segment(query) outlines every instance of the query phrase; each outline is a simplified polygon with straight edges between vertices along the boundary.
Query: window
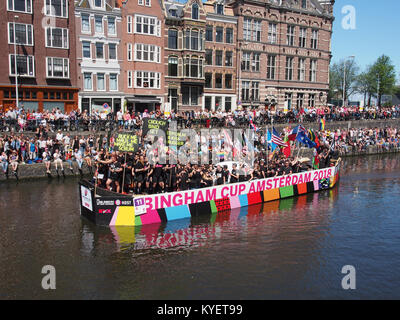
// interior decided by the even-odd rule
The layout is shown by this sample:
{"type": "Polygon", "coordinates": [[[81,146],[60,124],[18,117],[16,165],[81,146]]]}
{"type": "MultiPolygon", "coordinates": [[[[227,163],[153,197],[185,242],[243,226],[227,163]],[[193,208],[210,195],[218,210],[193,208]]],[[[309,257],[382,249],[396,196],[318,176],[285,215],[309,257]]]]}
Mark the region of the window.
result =
{"type": "Polygon", "coordinates": [[[225,54],[225,66],[233,66],[233,52],[231,51],[226,51],[225,54]]]}
{"type": "Polygon", "coordinates": [[[206,28],[206,41],[213,41],[213,26],[207,25],[206,28]]]}
{"type": "Polygon", "coordinates": [[[168,60],[168,76],[174,76],[174,77],[178,76],[178,58],[176,57],[169,57],[168,60]]]}
{"type": "Polygon", "coordinates": [[[127,16],[127,33],[132,33],[132,16],[127,16]]]}
{"type": "Polygon", "coordinates": [[[68,39],[68,29],[58,28],[53,28],[50,27],[46,28],[46,36],[47,34],[46,41],[46,46],[49,47],[59,48],[68,49],[69,44],[68,39]]]}
{"type": "Polygon", "coordinates": [[[32,0],[8,0],[7,3],[7,10],[11,11],[15,11],[27,13],[32,13],[32,0]]]}
{"type": "Polygon", "coordinates": [[[127,46],[127,59],[128,61],[132,61],[133,60],[132,55],[132,43],[128,43],[127,46]]]}
{"type": "Polygon", "coordinates": [[[252,40],[255,41],[260,42],[261,40],[261,21],[259,20],[254,20],[253,23],[253,33],[252,40]]]}
{"type": "Polygon", "coordinates": [[[249,52],[243,52],[242,57],[241,70],[244,71],[250,71],[250,65],[251,53],[249,52]]]}
{"type": "Polygon", "coordinates": [[[222,74],[218,73],[216,73],[215,76],[215,88],[222,88],[222,74]]]}
{"type": "Polygon", "coordinates": [[[275,78],[275,72],[276,56],[274,55],[268,55],[267,62],[267,79],[272,80],[276,79],[275,78]]]}
{"type": "Polygon", "coordinates": [[[212,88],[212,73],[205,73],[205,87],[208,88],[212,88]]]}
{"type": "Polygon", "coordinates": [[[169,29],[168,32],[168,48],[173,49],[178,49],[178,31],[174,29],[169,29]]]}
{"type": "Polygon", "coordinates": [[[205,54],[205,64],[207,65],[211,65],[213,64],[212,60],[213,62],[212,56],[213,58],[213,53],[212,49],[206,49],[205,54]]]}
{"type": "Polygon", "coordinates": [[[34,26],[25,24],[10,23],[8,24],[9,36],[9,44],[14,44],[14,34],[16,39],[16,44],[29,45],[33,45],[33,27],[34,26]]]}
{"type": "Polygon", "coordinates": [[[160,63],[160,47],[153,45],[136,43],[135,46],[135,61],[153,62],[160,63]]]}
{"type": "Polygon", "coordinates": [[[242,101],[249,101],[250,97],[250,81],[242,81],[242,101]]]}
{"type": "Polygon", "coordinates": [[[109,52],[109,59],[111,60],[115,60],[117,59],[116,44],[110,43],[108,44],[109,52]]]}
{"type": "Polygon", "coordinates": [[[94,0],[94,3],[95,7],[103,7],[103,0],[94,0]]]}
{"type": "MultiPolygon", "coordinates": [[[[17,72],[18,76],[33,76],[35,75],[34,70],[34,56],[17,55],[16,64],[17,62],[17,72]]],[[[10,57],[10,75],[15,75],[15,55],[11,54],[10,57]]]]}
{"type": "Polygon", "coordinates": [[[132,88],[132,71],[128,71],[127,74],[127,79],[128,77],[127,81],[128,79],[127,84],[128,88],[132,88]]]}
{"type": "Polygon", "coordinates": [[[111,35],[116,35],[116,24],[115,20],[116,21],[114,17],[108,17],[108,34],[111,35]]]}
{"type": "Polygon", "coordinates": [[[178,100],[178,90],[176,89],[168,89],[168,99],[171,105],[171,109],[175,111],[177,110],[178,100]]]}
{"type": "Polygon", "coordinates": [[[160,87],[160,73],[155,72],[141,71],[135,71],[135,88],[146,88],[159,89],[160,87]]]}
{"type": "Polygon", "coordinates": [[[199,50],[199,32],[197,31],[192,30],[191,33],[191,50],[199,50]]]}
{"type": "Polygon", "coordinates": [[[102,34],[103,32],[103,17],[101,16],[95,16],[95,32],[98,33],[102,34]]]}
{"type": "Polygon", "coordinates": [[[287,107],[287,108],[289,111],[292,107],[292,93],[285,93],[285,103],[287,107]]]}
{"type": "Polygon", "coordinates": [[[299,110],[303,107],[304,95],[303,93],[298,93],[297,96],[297,109],[299,110]]]}
{"type": "Polygon", "coordinates": [[[260,54],[258,53],[253,53],[252,58],[252,68],[251,68],[253,72],[259,72],[260,70],[260,54]]]}
{"type": "Polygon", "coordinates": [[[224,5],[221,3],[217,3],[219,4],[216,4],[215,8],[215,12],[218,14],[223,15],[224,13],[224,5]]]}
{"type": "Polygon", "coordinates": [[[314,108],[315,106],[315,94],[309,94],[309,101],[308,103],[310,108],[314,108]]]}
{"type": "Polygon", "coordinates": [[[90,22],[90,16],[87,14],[81,14],[81,31],[84,32],[89,32],[91,31],[90,22]]]}
{"type": "Polygon", "coordinates": [[[200,33],[196,30],[187,29],[184,33],[184,37],[185,49],[194,50],[202,50],[203,48],[203,41],[202,36],[203,38],[203,34],[201,31],[200,33]]]}
{"type": "Polygon", "coordinates": [[[293,78],[293,57],[287,57],[286,60],[286,68],[285,79],[288,80],[292,80],[293,78]]]}
{"type": "Polygon", "coordinates": [[[49,16],[53,16],[67,18],[68,16],[68,7],[67,0],[46,0],[46,15],[49,16]]]}
{"type": "Polygon", "coordinates": [[[294,38],[295,26],[288,25],[287,30],[287,45],[289,46],[293,46],[294,44],[294,38]]]}
{"type": "Polygon", "coordinates": [[[202,78],[203,76],[203,60],[199,60],[198,58],[194,57],[192,58],[185,58],[184,63],[184,73],[185,77],[198,78],[202,78]]]}
{"type": "Polygon", "coordinates": [[[150,7],[151,7],[151,0],[145,0],[145,6],[150,7]]]}
{"type": "Polygon", "coordinates": [[[311,60],[310,63],[310,81],[312,82],[316,82],[317,63],[317,60],[311,60]]]}
{"type": "Polygon", "coordinates": [[[231,110],[232,102],[232,98],[230,97],[225,97],[225,111],[230,112],[231,110]]]}
{"type": "Polygon", "coordinates": [[[226,43],[233,43],[233,29],[231,28],[227,28],[226,31],[226,43]]]}
{"type": "Polygon", "coordinates": [[[103,73],[97,73],[97,90],[102,91],[106,90],[105,89],[105,74],[103,73]]]}
{"type": "Polygon", "coordinates": [[[47,77],[52,78],[69,78],[69,59],[65,58],[48,57],[46,58],[47,62],[47,77]]]}
{"type": "Polygon", "coordinates": [[[221,50],[216,50],[215,61],[215,65],[218,66],[222,66],[223,64],[223,51],[221,50]]]}
{"type": "Polygon", "coordinates": [[[181,93],[182,91],[182,104],[185,105],[190,105],[194,106],[198,105],[198,102],[200,94],[200,88],[195,86],[182,86],[181,93]]]}
{"type": "Polygon", "coordinates": [[[192,6],[192,19],[197,20],[199,19],[199,8],[197,3],[194,3],[192,6]]]}
{"type": "Polygon", "coordinates": [[[317,49],[318,47],[318,30],[312,30],[311,44],[311,48],[313,49],[317,49]]]}
{"type": "Polygon", "coordinates": [[[228,89],[232,89],[232,74],[225,74],[225,88],[228,89]]]}
{"type": "Polygon", "coordinates": [[[251,19],[249,18],[244,18],[243,27],[243,36],[244,40],[251,40],[251,19]]]}
{"type": "Polygon", "coordinates": [[[215,41],[218,42],[223,42],[223,27],[216,27],[216,37],[215,41]]]}
{"type": "Polygon", "coordinates": [[[253,81],[251,83],[251,95],[250,97],[251,101],[259,101],[259,82],[253,81]]]}
{"type": "Polygon", "coordinates": [[[92,90],[92,74],[90,73],[84,73],[84,89],[87,90],[92,90]]]}
{"type": "Polygon", "coordinates": [[[301,81],[305,81],[305,59],[301,58],[299,58],[298,73],[298,80],[301,81]]]}
{"type": "Polygon", "coordinates": [[[83,58],[91,58],[91,43],[88,41],[84,41],[82,42],[82,46],[83,54],[82,52],[83,58]]]}
{"type": "Polygon", "coordinates": [[[139,5],[143,6],[144,4],[144,0],[138,0],[138,5],[139,5]]]}
{"type": "Polygon", "coordinates": [[[96,45],[96,58],[99,59],[104,59],[104,44],[101,42],[97,42],[96,45]]]}
{"type": "Polygon", "coordinates": [[[135,15],[135,33],[151,35],[155,35],[159,36],[160,34],[160,21],[153,17],[135,15]]]}
{"type": "Polygon", "coordinates": [[[273,23],[269,23],[268,36],[268,42],[272,44],[278,43],[277,42],[277,24],[273,23]]]}
{"type": "Polygon", "coordinates": [[[304,47],[302,48],[306,47],[306,37],[307,29],[305,28],[300,28],[299,39],[299,47],[304,47]]]}
{"type": "Polygon", "coordinates": [[[307,0],[302,0],[302,5],[301,5],[303,9],[306,9],[307,7],[307,0]]]}

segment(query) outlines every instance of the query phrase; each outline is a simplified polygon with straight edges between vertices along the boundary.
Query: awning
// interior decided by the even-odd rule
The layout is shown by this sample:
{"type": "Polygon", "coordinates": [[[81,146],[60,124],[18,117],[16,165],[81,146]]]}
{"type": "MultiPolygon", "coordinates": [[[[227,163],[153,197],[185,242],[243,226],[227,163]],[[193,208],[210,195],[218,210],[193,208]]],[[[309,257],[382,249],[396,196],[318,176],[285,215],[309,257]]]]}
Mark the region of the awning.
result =
{"type": "Polygon", "coordinates": [[[152,97],[126,97],[126,99],[128,102],[145,103],[159,103],[162,101],[158,98],[152,97]]]}

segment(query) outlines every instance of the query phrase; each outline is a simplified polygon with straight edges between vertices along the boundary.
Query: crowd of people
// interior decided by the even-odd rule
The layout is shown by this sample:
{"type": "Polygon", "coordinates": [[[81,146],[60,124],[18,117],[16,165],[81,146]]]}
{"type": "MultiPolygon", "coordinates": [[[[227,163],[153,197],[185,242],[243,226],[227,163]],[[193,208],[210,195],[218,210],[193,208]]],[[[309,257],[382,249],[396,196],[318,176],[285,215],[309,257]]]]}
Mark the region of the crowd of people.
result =
{"type": "Polygon", "coordinates": [[[331,107],[307,108],[293,109],[286,112],[278,111],[262,108],[248,108],[244,110],[237,110],[230,112],[219,110],[214,111],[206,110],[201,111],[173,112],[166,114],[156,111],[133,112],[129,111],[112,113],[102,112],[95,110],[89,115],[87,111],[72,111],[66,114],[58,108],[41,112],[35,110],[11,109],[4,113],[0,112],[0,131],[7,132],[18,132],[31,131],[35,132],[43,128],[53,132],[58,130],[67,131],[112,131],[116,129],[137,130],[141,127],[143,119],[147,117],[176,120],[179,128],[210,127],[247,127],[252,121],[257,127],[273,123],[307,123],[319,121],[320,117],[328,121],[342,121],[368,119],[388,119],[400,117],[400,105],[391,107],[368,107],[364,108],[354,107],[341,107],[337,108],[331,107]]]}
{"type": "MultiPolygon", "coordinates": [[[[76,162],[79,173],[83,175],[82,166],[86,166],[100,187],[120,192],[140,194],[145,193],[149,194],[163,192],[192,189],[221,184],[252,180],[288,174],[312,169],[311,161],[304,161],[297,151],[288,156],[281,152],[271,152],[267,146],[265,131],[259,129],[255,135],[254,145],[256,152],[252,165],[236,164],[229,168],[221,164],[216,163],[200,164],[161,164],[158,158],[148,159],[147,149],[152,145],[142,137],[140,128],[134,132],[139,136],[140,146],[138,152],[125,154],[114,150],[114,135],[77,135],[59,130],[55,134],[50,132],[46,127],[40,127],[35,136],[29,136],[22,133],[12,133],[0,137],[0,161],[3,174],[7,177],[11,173],[18,179],[19,164],[45,163],[46,173],[51,177],[51,169],[53,165],[58,175],[64,175],[66,170],[74,171],[73,163],[76,162]]],[[[332,165],[331,160],[349,152],[350,147],[360,152],[373,145],[382,150],[389,150],[395,148],[400,148],[400,129],[392,127],[368,129],[338,129],[334,131],[324,130],[315,132],[319,142],[317,156],[319,169],[332,165]]],[[[292,128],[288,127],[280,133],[282,138],[290,132],[292,128]]],[[[224,162],[226,156],[220,154],[219,161],[224,162]]],[[[223,145],[224,138],[222,134],[218,138],[223,145]]],[[[241,151],[245,154],[248,150],[246,146],[241,151]]],[[[209,148],[210,155],[213,150],[209,148]]]]}

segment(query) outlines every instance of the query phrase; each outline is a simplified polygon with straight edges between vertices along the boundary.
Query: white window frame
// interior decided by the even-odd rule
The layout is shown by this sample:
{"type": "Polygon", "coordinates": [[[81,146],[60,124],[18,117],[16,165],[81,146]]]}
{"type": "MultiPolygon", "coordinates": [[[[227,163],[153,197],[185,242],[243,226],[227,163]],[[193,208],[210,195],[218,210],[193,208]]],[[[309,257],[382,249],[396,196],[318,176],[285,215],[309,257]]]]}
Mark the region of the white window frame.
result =
{"type": "Polygon", "coordinates": [[[92,59],[92,43],[89,41],[82,41],[82,59],[92,59]],[[90,57],[85,57],[84,54],[84,48],[83,44],[84,42],[87,43],[89,43],[89,49],[90,57]]]}
{"type": "Polygon", "coordinates": [[[151,0],[144,0],[144,3],[146,7],[151,7],[151,0]]]}
{"type": "Polygon", "coordinates": [[[306,67],[306,59],[303,58],[299,58],[298,63],[298,81],[305,81],[306,67]]]}
{"type": "Polygon", "coordinates": [[[102,92],[106,91],[106,73],[102,72],[97,72],[96,75],[96,91],[98,91],[102,92]],[[103,89],[100,89],[99,86],[99,75],[103,75],[103,89]]]}
{"type": "Polygon", "coordinates": [[[28,3],[30,7],[30,11],[24,11],[14,10],[15,5],[14,4],[14,0],[11,0],[12,2],[13,8],[10,8],[10,4],[9,2],[10,0],[7,0],[7,11],[19,12],[28,13],[26,14],[31,14],[33,13],[32,0],[25,0],[25,4],[26,8],[28,7],[27,5],[28,3]]]}
{"type": "MultiPolygon", "coordinates": [[[[59,0],[61,1],[65,1],[65,7],[66,11],[67,12],[62,12],[62,15],[60,16],[53,14],[52,15],[52,10],[49,10],[48,6],[52,8],[52,1],[56,1],[54,0],[44,0],[45,16],[50,16],[59,18],[63,18],[67,19],[68,17],[68,9],[69,7],[68,0],[59,0]],[[47,2],[48,1],[50,1],[50,4],[48,5],[47,2]],[[63,15],[64,14],[66,15],[63,15]]],[[[61,10],[63,11],[63,9],[62,2],[61,5],[61,10]]]]}
{"type": "Polygon", "coordinates": [[[319,31],[315,29],[312,30],[311,43],[311,48],[314,49],[318,49],[318,39],[319,31]]]}
{"type": "Polygon", "coordinates": [[[97,6],[96,4],[96,0],[92,0],[93,4],[93,6],[95,9],[98,8],[96,9],[100,8],[104,10],[105,10],[105,0],[100,0],[101,2],[101,6],[97,6]]]}
{"type": "Polygon", "coordinates": [[[288,81],[292,81],[293,79],[293,72],[294,58],[290,56],[288,56],[287,58],[286,56],[285,71],[285,80],[288,81]]]}
{"type": "Polygon", "coordinates": [[[133,32],[133,16],[129,15],[127,17],[127,33],[128,33],[132,34],[133,32]]]}
{"type": "Polygon", "coordinates": [[[160,89],[161,85],[161,73],[152,71],[135,71],[134,74],[134,88],[154,89],[160,89]],[[139,73],[140,73],[142,81],[141,87],[137,85],[137,81],[139,73]],[[146,87],[142,84],[144,83],[144,79],[148,79],[149,86],[146,87]],[[155,86],[154,87],[150,87],[150,80],[154,78],[154,82],[155,86]],[[146,72],[148,75],[147,77],[143,76],[145,75],[146,72]],[[154,77],[151,77],[151,74],[154,74],[154,77]]]}
{"type": "Polygon", "coordinates": [[[267,79],[270,80],[275,80],[276,76],[276,55],[271,54],[267,56],[267,79]],[[269,78],[268,76],[269,73],[269,78]]]}
{"type": "Polygon", "coordinates": [[[161,49],[159,46],[157,46],[149,44],[135,43],[134,61],[160,63],[161,49]],[[148,58],[146,61],[144,58],[145,46],[147,46],[148,50],[147,49],[148,54],[148,58]],[[153,53],[153,60],[149,59],[152,51],[152,46],[154,50],[153,53]],[[138,54],[139,50],[141,53],[141,58],[138,58],[138,54]]]}
{"type": "Polygon", "coordinates": [[[311,59],[310,62],[310,82],[316,82],[317,80],[317,60],[313,59],[311,59]]]}
{"type": "MultiPolygon", "coordinates": [[[[35,57],[31,55],[19,55],[17,54],[16,56],[23,57],[25,57],[27,61],[29,57],[32,57],[32,76],[31,74],[18,74],[18,77],[35,77],[35,57]]],[[[14,76],[16,75],[11,72],[13,66],[14,68],[15,66],[15,65],[12,61],[12,56],[15,56],[14,54],[9,54],[9,74],[10,76],[14,76]]],[[[30,70],[28,70],[28,73],[29,73],[30,70]]],[[[17,70],[14,71],[17,72],[17,70]]],[[[18,65],[17,68],[18,70],[18,65]]]]}
{"type": "Polygon", "coordinates": [[[33,25],[31,24],[16,23],[12,22],[8,22],[7,30],[8,34],[8,44],[14,44],[15,42],[15,36],[16,34],[15,29],[15,25],[25,25],[26,40],[27,39],[28,39],[29,32],[28,31],[28,26],[31,26],[30,31],[32,42],[31,44],[27,43],[18,43],[17,41],[16,45],[33,46],[34,44],[34,36],[33,25]],[[13,43],[11,40],[10,25],[13,25],[13,34],[12,36],[14,39],[13,43]]]}
{"type": "Polygon", "coordinates": [[[127,87],[129,88],[133,88],[133,80],[134,80],[132,75],[133,75],[132,71],[130,70],[128,70],[127,73],[127,87]]]}
{"type": "Polygon", "coordinates": [[[109,91],[118,91],[118,73],[110,73],[109,76],[109,91]],[[111,76],[114,75],[115,75],[116,79],[116,89],[111,89],[111,76]]]}
{"type": "Polygon", "coordinates": [[[116,43],[111,43],[113,42],[109,43],[108,44],[108,59],[114,61],[114,60],[118,60],[118,47],[116,43]],[[110,58],[110,45],[114,45],[115,47],[115,58],[110,58]]]}
{"type": "Polygon", "coordinates": [[[290,46],[294,46],[295,42],[295,26],[293,25],[288,25],[287,28],[287,45],[290,46]]]}
{"type": "Polygon", "coordinates": [[[91,18],[90,14],[86,14],[82,13],[81,16],[81,32],[84,33],[90,34],[91,32],[91,18]],[[83,27],[83,16],[87,16],[88,18],[88,22],[89,30],[84,30],[83,27]]]}
{"type": "Polygon", "coordinates": [[[93,73],[91,72],[83,72],[83,87],[84,91],[93,91],[93,73]],[[90,82],[91,86],[91,88],[89,89],[85,87],[85,74],[90,74],[91,78],[90,82]]]}
{"type": "Polygon", "coordinates": [[[161,21],[156,18],[158,17],[145,15],[135,14],[134,17],[134,33],[136,34],[140,34],[154,36],[160,37],[161,29],[161,21]],[[144,28],[145,22],[144,24],[144,19],[147,19],[148,23],[145,25],[148,25],[148,31],[150,32],[144,32],[144,28]],[[155,33],[150,33],[151,26],[153,26],[154,32],[155,33]],[[141,30],[139,33],[138,28],[139,23],[141,26],[141,30]],[[154,20],[154,24],[151,23],[152,20],[154,20]]]}
{"type": "Polygon", "coordinates": [[[133,50],[132,50],[133,48],[132,43],[127,43],[127,61],[133,61],[133,50]]]}
{"type": "Polygon", "coordinates": [[[110,35],[113,36],[117,35],[117,33],[116,18],[114,17],[108,16],[107,19],[107,33],[110,37],[110,35]],[[114,20],[114,33],[111,33],[110,31],[110,27],[109,29],[110,24],[109,23],[110,19],[113,20],[114,20]]]}
{"type": "Polygon", "coordinates": [[[94,18],[94,31],[96,35],[103,35],[104,33],[104,18],[103,16],[95,15],[94,18]],[[102,31],[101,32],[97,31],[96,18],[101,18],[102,27],[102,31]]]}
{"type": "Polygon", "coordinates": [[[69,74],[70,69],[69,60],[68,58],[58,57],[46,57],[46,78],[68,79],[70,78],[70,72],[69,74]],[[63,66],[62,64],[63,70],[63,76],[57,76],[51,75],[50,77],[48,73],[49,71],[48,66],[49,62],[48,64],[49,59],[51,59],[52,70],[52,74],[54,74],[54,59],[61,59],[63,62],[63,66]],[[67,76],[64,76],[64,73],[65,63],[67,63],[67,76]]]}
{"type": "Polygon", "coordinates": [[[268,43],[272,44],[276,44],[278,43],[277,28],[277,24],[275,23],[269,23],[268,30],[268,43]]]}
{"type": "Polygon", "coordinates": [[[300,27],[299,32],[299,47],[304,48],[306,48],[307,44],[307,28],[305,27],[300,27]]]}
{"type": "Polygon", "coordinates": [[[105,43],[101,41],[97,41],[99,42],[95,42],[95,59],[98,60],[105,60],[105,48],[104,50],[105,43]],[[98,58],[97,55],[97,44],[101,44],[100,43],[102,44],[102,48],[103,56],[102,58],[98,58]]]}
{"type": "Polygon", "coordinates": [[[144,0],[138,0],[138,5],[143,6],[144,4],[144,0]]]}
{"type": "Polygon", "coordinates": [[[69,29],[65,28],[59,28],[47,27],[45,30],[46,47],[52,48],[63,49],[69,49],[69,29]],[[62,33],[62,42],[63,46],[61,47],[57,47],[53,46],[53,30],[55,29],[59,29],[63,30],[62,33]],[[49,44],[47,33],[50,28],[51,32],[50,30],[51,35],[51,44],[49,44]],[[65,33],[66,35],[66,40],[67,46],[65,47],[64,48],[65,38],[65,33]]]}

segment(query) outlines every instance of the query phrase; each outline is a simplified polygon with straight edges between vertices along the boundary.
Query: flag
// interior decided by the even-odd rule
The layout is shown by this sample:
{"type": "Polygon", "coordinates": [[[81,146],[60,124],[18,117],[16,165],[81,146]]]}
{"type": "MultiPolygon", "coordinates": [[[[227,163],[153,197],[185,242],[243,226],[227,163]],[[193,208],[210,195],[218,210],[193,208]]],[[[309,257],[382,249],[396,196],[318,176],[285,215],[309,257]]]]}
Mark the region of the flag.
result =
{"type": "Polygon", "coordinates": [[[326,130],[325,129],[325,119],[321,118],[320,121],[320,131],[326,130]]]}
{"type": "Polygon", "coordinates": [[[288,158],[291,156],[291,149],[290,142],[288,142],[288,135],[286,135],[284,140],[287,145],[287,146],[282,149],[283,154],[288,158]]]}
{"type": "Polygon", "coordinates": [[[272,142],[272,135],[270,131],[268,129],[267,132],[267,144],[270,145],[272,151],[276,151],[274,150],[278,147],[277,146],[276,144],[272,142]]]}
{"type": "Polygon", "coordinates": [[[314,150],[314,155],[312,163],[313,168],[315,169],[319,169],[319,155],[317,151],[318,150],[314,150]]]}
{"type": "Polygon", "coordinates": [[[256,133],[259,129],[259,127],[258,129],[250,118],[250,125],[251,129],[253,129],[256,133]]]}
{"type": "Polygon", "coordinates": [[[299,125],[294,128],[293,128],[289,134],[288,139],[290,141],[295,141],[296,139],[296,137],[299,132],[303,132],[305,133],[308,131],[301,125],[299,125]]]}
{"type": "Polygon", "coordinates": [[[300,142],[301,143],[305,144],[306,146],[310,148],[314,148],[316,147],[316,143],[309,139],[304,132],[299,132],[297,135],[297,136],[296,140],[300,142]]]}
{"type": "Polygon", "coordinates": [[[287,145],[287,143],[286,143],[281,139],[279,134],[274,127],[272,130],[272,134],[271,141],[274,143],[279,146],[283,146],[286,147],[287,145]]]}

